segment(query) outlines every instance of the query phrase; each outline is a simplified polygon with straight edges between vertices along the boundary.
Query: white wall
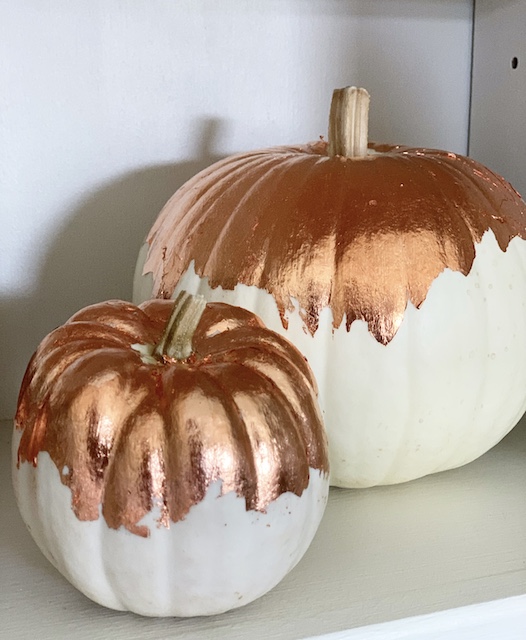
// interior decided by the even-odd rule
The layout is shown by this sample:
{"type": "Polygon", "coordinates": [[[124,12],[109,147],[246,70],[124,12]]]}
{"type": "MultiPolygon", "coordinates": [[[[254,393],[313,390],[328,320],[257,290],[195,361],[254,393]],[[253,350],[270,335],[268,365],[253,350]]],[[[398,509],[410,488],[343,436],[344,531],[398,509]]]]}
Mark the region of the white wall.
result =
{"type": "Polygon", "coordinates": [[[0,417],[12,416],[24,366],[42,337],[83,305],[112,297],[129,298],[136,252],[162,204],[181,183],[213,160],[238,150],[284,143],[305,142],[325,133],[331,89],[350,84],[366,86],[372,95],[370,138],[375,140],[445,148],[465,153],[467,144],[471,42],[472,0],[4,0],[0,0],[0,212],[2,233],[0,239],[0,417]]]}

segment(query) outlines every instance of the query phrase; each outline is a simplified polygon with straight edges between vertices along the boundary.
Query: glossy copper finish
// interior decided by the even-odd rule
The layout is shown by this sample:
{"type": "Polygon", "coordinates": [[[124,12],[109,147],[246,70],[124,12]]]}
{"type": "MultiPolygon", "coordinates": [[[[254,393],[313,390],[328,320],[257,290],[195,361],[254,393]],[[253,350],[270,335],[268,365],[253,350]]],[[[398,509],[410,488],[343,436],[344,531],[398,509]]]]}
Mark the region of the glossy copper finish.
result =
{"type": "Polygon", "coordinates": [[[526,239],[526,206],[514,189],[500,177],[471,159],[443,151],[374,145],[368,145],[375,153],[362,160],[327,156],[327,144],[323,141],[302,147],[281,147],[229,157],[199,174],[183,186],[165,206],[148,237],[149,251],[143,273],[152,272],[155,297],[170,297],[182,274],[194,263],[196,274],[209,280],[210,286],[232,289],[239,283],[256,286],[274,296],[285,328],[293,299],[298,300],[306,327],[312,335],[317,329],[321,309],[331,307],[335,329],[344,321],[348,330],[355,319],[363,319],[378,342],[386,344],[396,335],[409,300],[417,309],[423,303],[434,279],[446,268],[468,275],[475,256],[475,247],[485,232],[492,230],[503,252],[515,235],[526,239]]]}
{"type": "Polygon", "coordinates": [[[193,352],[185,361],[165,360],[152,364],[144,363],[137,345],[158,344],[174,302],[158,300],[136,307],[118,300],[87,307],[45,338],[28,366],[19,397],[16,426],[23,431],[18,453],[18,464],[29,463],[37,465],[39,453],[46,450],[59,470],[62,482],[71,489],[73,510],[80,520],[97,520],[100,507],[107,524],[113,528],[125,527],[137,535],[148,536],[148,529],[139,522],[155,505],[161,508],[160,526],[184,519],[190,508],[201,501],[211,483],[222,479],[222,493],[234,491],[245,499],[247,509],[261,511],[282,494],[289,491],[301,496],[309,481],[309,467],[328,473],[326,441],[316,400],[316,387],[311,372],[301,354],[283,338],[265,328],[256,316],[244,310],[219,303],[207,305],[193,338],[193,352]]]}

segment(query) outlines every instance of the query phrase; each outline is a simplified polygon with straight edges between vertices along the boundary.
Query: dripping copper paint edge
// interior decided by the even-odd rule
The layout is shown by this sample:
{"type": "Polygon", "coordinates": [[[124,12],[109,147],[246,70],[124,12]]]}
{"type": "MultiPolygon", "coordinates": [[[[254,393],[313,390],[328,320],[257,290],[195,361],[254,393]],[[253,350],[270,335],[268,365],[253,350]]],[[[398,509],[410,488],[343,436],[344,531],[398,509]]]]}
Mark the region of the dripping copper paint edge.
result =
{"type": "Polygon", "coordinates": [[[327,156],[327,144],[323,141],[304,146],[275,148],[231,157],[195,176],[172,197],[153,226],[147,240],[149,247],[142,274],[153,273],[153,296],[170,297],[180,279],[193,262],[197,276],[207,279],[210,287],[233,290],[237,284],[256,287],[274,296],[284,328],[294,300],[298,302],[306,329],[314,336],[323,307],[331,308],[335,330],[345,320],[347,331],[356,319],[364,320],[377,341],[387,345],[397,332],[409,302],[419,309],[435,279],[446,269],[469,275],[476,255],[476,246],[486,232],[492,231],[503,252],[513,237],[526,238],[526,204],[507,182],[474,160],[444,151],[370,144],[373,154],[366,162],[327,156]],[[243,224],[232,223],[236,215],[243,215],[243,224]]]}

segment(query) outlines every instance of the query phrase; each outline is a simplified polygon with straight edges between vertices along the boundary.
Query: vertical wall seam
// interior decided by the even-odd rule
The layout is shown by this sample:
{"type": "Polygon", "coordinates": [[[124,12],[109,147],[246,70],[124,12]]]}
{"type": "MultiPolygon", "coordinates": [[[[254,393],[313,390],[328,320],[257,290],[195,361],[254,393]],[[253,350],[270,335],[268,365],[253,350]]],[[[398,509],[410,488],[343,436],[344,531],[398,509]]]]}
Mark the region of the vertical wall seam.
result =
{"type": "Polygon", "coordinates": [[[476,13],[476,6],[477,0],[472,0],[472,22],[471,45],[470,85],[468,103],[468,116],[467,139],[467,148],[466,152],[469,157],[471,150],[471,131],[472,119],[473,97],[474,60],[475,54],[475,35],[476,13]]]}

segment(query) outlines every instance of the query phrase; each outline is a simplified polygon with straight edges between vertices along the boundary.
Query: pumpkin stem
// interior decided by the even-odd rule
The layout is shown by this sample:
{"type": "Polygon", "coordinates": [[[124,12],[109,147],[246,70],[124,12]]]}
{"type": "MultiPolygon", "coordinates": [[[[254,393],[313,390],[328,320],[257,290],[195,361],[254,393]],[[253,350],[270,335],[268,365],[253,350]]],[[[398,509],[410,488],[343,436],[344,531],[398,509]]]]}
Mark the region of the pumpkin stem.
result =
{"type": "Polygon", "coordinates": [[[362,158],[367,156],[368,134],[368,116],[370,96],[365,89],[352,86],[334,90],[331,104],[329,120],[329,136],[328,156],[341,156],[349,158],[362,158]]]}
{"type": "Polygon", "coordinates": [[[193,336],[206,305],[206,302],[203,296],[199,295],[194,296],[182,290],[176,298],[173,309],[160,342],[156,347],[153,354],[161,358],[164,356],[173,359],[182,360],[190,356],[192,352],[192,342],[193,336]]]}

